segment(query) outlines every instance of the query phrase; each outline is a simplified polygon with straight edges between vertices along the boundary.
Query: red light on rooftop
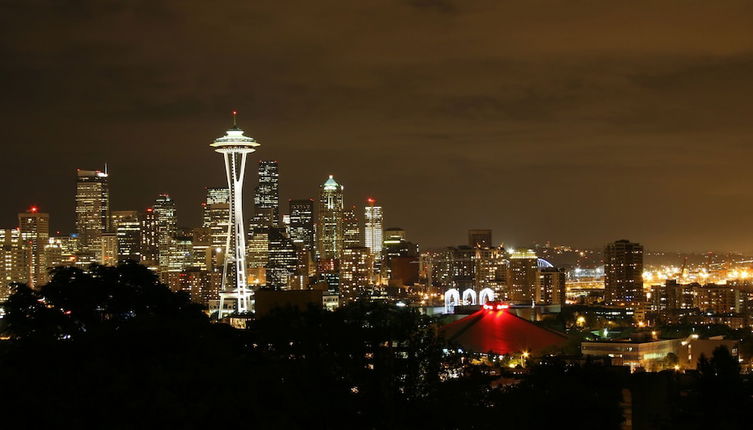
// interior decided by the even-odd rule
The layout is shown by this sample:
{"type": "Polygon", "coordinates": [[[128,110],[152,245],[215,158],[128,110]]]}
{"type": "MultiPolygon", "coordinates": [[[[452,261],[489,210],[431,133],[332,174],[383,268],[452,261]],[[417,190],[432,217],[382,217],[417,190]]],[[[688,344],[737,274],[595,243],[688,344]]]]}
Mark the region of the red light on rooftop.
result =
{"type": "Polygon", "coordinates": [[[371,197],[367,198],[367,200],[368,204],[372,204],[376,203],[376,199],[375,199],[371,197]]]}
{"type": "Polygon", "coordinates": [[[153,208],[148,208],[147,207],[146,212],[150,213],[153,212],[153,208]]]}
{"type": "Polygon", "coordinates": [[[36,206],[31,206],[29,210],[32,213],[37,213],[38,211],[38,207],[36,206]]]}

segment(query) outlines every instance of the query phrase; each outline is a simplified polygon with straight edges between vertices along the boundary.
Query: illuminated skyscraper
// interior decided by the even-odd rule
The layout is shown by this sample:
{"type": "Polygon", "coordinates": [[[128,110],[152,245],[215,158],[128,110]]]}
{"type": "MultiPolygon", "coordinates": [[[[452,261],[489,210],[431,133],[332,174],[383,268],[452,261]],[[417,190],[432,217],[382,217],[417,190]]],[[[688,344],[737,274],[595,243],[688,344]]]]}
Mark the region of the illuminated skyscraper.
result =
{"type": "Polygon", "coordinates": [[[376,200],[370,197],[367,201],[368,205],[365,207],[364,228],[365,233],[364,238],[365,245],[374,256],[375,260],[379,260],[381,257],[383,238],[383,215],[381,206],[375,206],[376,200]]]}
{"type": "Polygon", "coordinates": [[[553,267],[544,267],[539,269],[539,287],[536,296],[536,302],[542,304],[555,304],[564,305],[566,293],[565,272],[553,267]]]}
{"type": "MultiPolygon", "coordinates": [[[[500,293],[505,293],[503,288],[506,284],[508,262],[507,261],[505,252],[503,248],[492,248],[474,247],[475,275],[475,288],[478,292],[485,288],[490,288],[500,293]]],[[[506,300],[507,298],[505,294],[501,294],[499,297],[506,300]]]]}
{"type": "Polygon", "coordinates": [[[314,207],[313,200],[309,199],[302,199],[300,200],[290,200],[289,204],[290,226],[289,224],[290,237],[296,245],[309,250],[313,249],[314,245],[314,214],[313,216],[314,207]]]}
{"type": "Polygon", "coordinates": [[[508,294],[511,301],[516,303],[531,304],[535,300],[539,285],[538,258],[533,250],[518,250],[511,253],[507,278],[508,284],[508,294]]]}
{"type": "Polygon", "coordinates": [[[317,218],[317,246],[318,258],[321,266],[328,270],[336,270],[336,262],[341,256],[344,242],[343,233],[343,187],[335,181],[331,174],[328,179],[321,187],[317,218]]]}
{"type": "Polygon", "coordinates": [[[365,247],[350,247],[344,249],[340,265],[339,288],[340,301],[341,305],[353,302],[366,293],[367,289],[370,284],[372,261],[369,249],[365,247]]]}
{"type": "Polygon", "coordinates": [[[37,206],[32,206],[27,212],[18,214],[19,225],[21,238],[24,250],[26,279],[31,287],[42,285],[47,282],[47,265],[44,251],[49,239],[49,214],[39,212],[37,206]]]}
{"type": "Polygon", "coordinates": [[[173,273],[178,273],[190,267],[194,266],[193,241],[193,236],[188,232],[182,231],[180,232],[176,232],[169,244],[168,253],[168,262],[167,271],[173,273]]]}
{"type": "Polygon", "coordinates": [[[50,237],[48,243],[45,247],[45,256],[48,267],[52,268],[60,266],[74,266],[77,264],[78,244],[78,239],[75,234],[70,235],[50,237]]]}
{"type": "Polygon", "coordinates": [[[19,229],[0,229],[0,302],[4,302],[10,293],[9,284],[12,282],[22,282],[26,280],[26,270],[24,270],[24,253],[19,229]]]}
{"type": "Polygon", "coordinates": [[[266,268],[266,286],[277,290],[286,289],[290,286],[291,277],[295,275],[297,266],[297,261],[296,248],[292,240],[288,237],[283,228],[269,228],[268,239],[268,258],[266,268]]]}
{"type": "Polygon", "coordinates": [[[159,226],[157,216],[153,208],[147,208],[143,214],[141,222],[141,262],[148,267],[156,270],[159,258],[159,226]]]}
{"type": "Polygon", "coordinates": [[[218,253],[217,248],[212,246],[212,237],[210,229],[206,227],[197,227],[190,229],[190,234],[192,238],[192,268],[208,271],[219,270],[221,266],[217,258],[222,252],[218,253]]]}
{"type": "MultiPolygon", "coordinates": [[[[385,231],[383,243],[381,274],[383,281],[387,280],[394,281],[399,280],[404,285],[408,283],[413,283],[418,275],[418,246],[414,243],[410,242],[406,240],[406,231],[400,228],[390,228],[385,231]]],[[[449,260],[459,264],[462,260],[459,255],[455,255],[458,251],[453,248],[454,252],[449,253],[449,260]]],[[[460,273],[464,271],[459,267],[455,267],[453,279],[462,277],[460,273]]]]}
{"type": "Polygon", "coordinates": [[[117,265],[118,259],[118,241],[117,234],[113,232],[105,232],[100,236],[100,241],[99,262],[101,265],[113,266],[117,265]]]}
{"type": "Polygon", "coordinates": [[[101,243],[101,234],[110,230],[109,185],[107,172],[83,170],[78,169],[77,174],[76,207],[76,224],[78,235],[80,253],[98,253],[101,243]]]}
{"type": "Polygon", "coordinates": [[[290,222],[288,227],[289,235],[296,248],[297,265],[296,274],[298,277],[296,282],[300,288],[304,287],[308,282],[308,277],[315,274],[316,268],[314,261],[315,250],[314,217],[314,201],[310,199],[289,200],[289,216],[290,222]]]}
{"type": "Polygon", "coordinates": [[[643,247],[638,243],[633,243],[626,240],[618,240],[607,245],[604,252],[605,274],[605,300],[608,305],[630,305],[644,300],[643,287],[643,247]]]}
{"type": "Polygon", "coordinates": [[[223,317],[225,300],[236,300],[235,312],[244,313],[251,310],[251,296],[252,292],[247,286],[245,236],[243,221],[242,189],[247,155],[255,151],[259,144],[252,138],[244,136],[243,131],[237,127],[234,111],[234,123],[231,129],[227,130],[226,135],[215,140],[210,146],[223,155],[228,183],[229,193],[229,222],[223,273],[220,295],[219,318],[223,317]]]}
{"type": "Polygon", "coordinates": [[[160,273],[166,272],[169,264],[169,251],[172,240],[177,231],[177,217],[175,204],[168,194],[161,194],[157,197],[153,207],[153,211],[156,217],[157,228],[158,264],[160,273]]]}
{"type": "Polygon", "coordinates": [[[363,247],[363,243],[360,224],[355,207],[343,210],[343,248],[363,247]]]}
{"type": "Polygon", "coordinates": [[[275,228],[279,226],[279,183],[278,162],[271,160],[260,160],[258,163],[258,184],[255,190],[254,203],[254,215],[252,219],[251,226],[252,232],[257,232],[266,228],[275,228]]]}
{"type": "Polygon", "coordinates": [[[112,228],[117,237],[118,257],[118,261],[129,260],[137,262],[141,262],[141,222],[138,211],[131,210],[127,211],[111,211],[111,220],[112,228]]]}
{"type": "Polygon", "coordinates": [[[203,227],[209,228],[211,236],[211,246],[218,248],[222,248],[222,253],[226,245],[228,228],[229,216],[230,196],[228,188],[224,187],[217,187],[213,188],[207,188],[207,194],[205,203],[203,205],[203,227]]]}
{"type": "Polygon", "coordinates": [[[249,270],[249,282],[256,286],[266,285],[266,270],[269,260],[269,243],[270,229],[262,229],[258,232],[251,234],[247,243],[247,267],[249,270]]]}

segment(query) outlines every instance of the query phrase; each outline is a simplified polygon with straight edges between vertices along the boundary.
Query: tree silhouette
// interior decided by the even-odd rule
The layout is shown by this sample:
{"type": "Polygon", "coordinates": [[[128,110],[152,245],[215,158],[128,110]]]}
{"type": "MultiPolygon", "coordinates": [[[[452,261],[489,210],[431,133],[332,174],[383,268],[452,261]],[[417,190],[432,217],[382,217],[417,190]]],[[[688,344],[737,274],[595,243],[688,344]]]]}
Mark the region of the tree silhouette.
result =
{"type": "Polygon", "coordinates": [[[436,336],[436,321],[412,309],[383,304],[358,302],[331,312],[313,308],[304,311],[281,309],[251,323],[247,331],[212,322],[183,294],[170,292],[147,268],[131,263],[113,267],[93,265],[87,272],[73,268],[57,268],[48,284],[35,291],[19,284],[7,304],[7,332],[12,340],[0,343],[0,384],[7,396],[0,409],[7,422],[32,422],[31,427],[200,428],[242,422],[253,428],[272,428],[498,428],[501,421],[517,424],[573,425],[598,423],[598,428],[614,428],[620,424],[618,383],[605,368],[572,366],[561,362],[541,362],[521,384],[492,388],[499,376],[487,365],[474,365],[462,354],[456,354],[436,336]],[[542,416],[541,408],[554,412],[542,416]]]}
{"type": "Polygon", "coordinates": [[[141,318],[169,318],[174,319],[205,318],[199,306],[190,302],[188,295],[181,293],[173,293],[165,285],[160,283],[154,273],[141,265],[130,262],[114,267],[92,264],[87,271],[72,267],[59,267],[51,271],[51,281],[35,291],[20,283],[14,286],[15,291],[6,304],[7,334],[17,338],[47,338],[66,339],[98,329],[116,329],[126,321],[141,318]]]}

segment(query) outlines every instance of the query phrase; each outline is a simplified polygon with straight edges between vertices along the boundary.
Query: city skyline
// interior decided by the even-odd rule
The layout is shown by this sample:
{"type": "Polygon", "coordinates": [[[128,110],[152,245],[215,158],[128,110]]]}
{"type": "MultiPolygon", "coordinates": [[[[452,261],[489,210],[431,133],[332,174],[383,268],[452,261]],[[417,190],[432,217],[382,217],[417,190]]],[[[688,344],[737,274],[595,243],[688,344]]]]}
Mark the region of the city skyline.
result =
{"type": "MultiPolygon", "coordinates": [[[[497,247],[504,246],[507,250],[530,248],[537,246],[565,246],[577,249],[596,251],[601,250],[605,244],[615,240],[625,239],[628,235],[616,235],[604,238],[603,242],[585,245],[581,242],[556,242],[550,239],[530,240],[523,239],[518,242],[512,242],[507,237],[516,235],[485,228],[480,230],[475,226],[467,226],[457,225],[450,235],[459,237],[457,241],[427,245],[417,240],[422,249],[435,249],[463,245],[467,240],[467,235],[476,231],[495,231],[492,246],[497,247]]],[[[227,190],[226,186],[219,185],[213,186],[208,185],[201,188],[202,196],[198,204],[188,207],[173,200],[169,201],[176,209],[172,209],[181,215],[175,227],[186,228],[203,225],[208,190],[227,190]],[[193,221],[186,222],[187,217],[193,221]]],[[[256,165],[273,163],[278,167],[278,160],[269,160],[262,157],[249,161],[251,177],[249,185],[244,191],[244,212],[249,214],[245,222],[252,226],[255,211],[254,198],[256,194],[256,165]]],[[[25,211],[41,211],[50,215],[50,234],[61,235],[76,234],[75,217],[75,202],[71,203],[74,225],[67,229],[61,229],[57,219],[59,214],[53,213],[42,204],[33,202],[11,214],[17,219],[17,215],[25,211]]],[[[690,249],[648,247],[647,253],[703,254],[708,253],[738,253],[742,255],[753,254],[753,250],[725,249],[690,249]]],[[[148,202],[142,207],[134,208],[109,205],[112,212],[141,212],[150,210],[154,203],[154,199],[165,196],[169,199],[171,193],[164,192],[143,197],[148,202]]],[[[279,197],[278,208],[281,212],[277,214],[278,222],[282,223],[282,215],[289,216],[289,213],[282,211],[288,203],[281,203],[308,200],[313,201],[316,194],[312,192],[311,197],[291,198],[279,197]]],[[[345,205],[355,208],[366,208],[377,200],[370,196],[358,202],[354,202],[349,198],[345,198],[345,205]]],[[[104,174],[102,170],[86,170],[77,168],[76,173],[104,174]]],[[[384,229],[391,228],[400,228],[405,230],[400,223],[389,223],[382,223],[384,229]]],[[[105,176],[108,182],[112,181],[111,164],[105,164],[103,168],[109,168],[105,176]]],[[[420,226],[418,232],[410,231],[411,237],[421,237],[420,226]]],[[[19,228],[17,220],[15,224],[9,223],[7,228],[19,228]]],[[[59,218],[66,218],[64,212],[59,218]]],[[[7,214],[0,214],[0,220],[7,214]]],[[[108,199],[112,201],[112,195],[108,195],[108,199]]],[[[641,240],[642,244],[651,241],[641,240]]],[[[75,198],[75,188],[72,194],[75,198]]]]}
{"type": "Polygon", "coordinates": [[[753,235],[749,220],[753,207],[753,1],[637,0],[630,2],[404,0],[355,2],[328,0],[312,2],[12,0],[0,3],[0,66],[4,193],[0,222],[0,376],[7,399],[0,407],[4,420],[34,427],[195,428],[245,426],[254,428],[479,429],[502,427],[598,429],[749,428],[753,422],[753,235]]]}
{"type": "Polygon", "coordinates": [[[404,227],[425,247],[463,242],[465,228],[490,228],[512,243],[548,241],[594,247],[623,236],[655,249],[751,251],[746,216],[753,204],[749,170],[752,102],[748,96],[752,37],[747,6],[737,2],[704,3],[685,8],[647,2],[621,6],[551,3],[543,15],[534,5],[405,1],[369,10],[369,5],[299,5],[303,19],[292,17],[277,5],[184,2],[178,5],[108,7],[88,2],[37,7],[19,3],[3,18],[2,73],[13,85],[0,102],[6,148],[20,162],[6,163],[6,180],[23,179],[6,194],[11,209],[0,215],[2,225],[12,225],[16,213],[35,203],[53,215],[55,229],[71,230],[68,174],[72,169],[112,167],[113,209],[143,208],[157,193],[170,193],[188,224],[197,224],[201,214],[191,209],[202,201],[204,187],[223,184],[222,172],[208,166],[200,137],[214,134],[230,109],[238,108],[250,133],[271,144],[263,157],[280,161],[281,194],[287,198],[314,197],[319,179],[332,173],[346,185],[352,203],[373,196],[392,209],[386,222],[404,227]],[[228,13],[256,21],[218,19],[228,13]],[[539,210],[543,198],[554,211],[539,210]],[[428,208],[439,215],[421,219],[428,208]],[[33,174],[27,169],[27,160],[34,160],[33,174]]]}

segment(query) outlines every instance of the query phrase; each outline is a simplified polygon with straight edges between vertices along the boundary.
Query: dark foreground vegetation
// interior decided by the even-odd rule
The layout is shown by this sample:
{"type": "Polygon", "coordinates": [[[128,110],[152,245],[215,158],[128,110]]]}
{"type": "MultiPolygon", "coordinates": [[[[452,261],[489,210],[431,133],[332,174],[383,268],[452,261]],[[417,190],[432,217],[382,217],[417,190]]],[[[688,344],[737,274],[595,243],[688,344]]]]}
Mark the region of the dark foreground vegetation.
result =
{"type": "Polygon", "coordinates": [[[51,282],[37,291],[19,285],[7,304],[3,330],[12,339],[0,342],[0,412],[5,423],[20,422],[23,428],[222,428],[439,428],[498,428],[516,426],[531,428],[618,428],[622,422],[626,389],[631,389],[634,424],[650,423],[652,428],[700,428],[704,427],[747,428],[751,408],[750,387],[739,375],[736,362],[721,350],[705,363],[698,375],[677,375],[673,372],[629,376],[621,369],[587,363],[575,364],[550,357],[534,363],[524,372],[469,362],[468,358],[445,351],[454,349],[436,337],[436,322],[413,311],[384,305],[359,303],[333,312],[284,310],[253,323],[249,330],[236,330],[222,324],[214,324],[183,294],[170,292],[149,270],[133,263],[114,267],[93,266],[89,274],[73,268],[55,269],[51,282]]]}

